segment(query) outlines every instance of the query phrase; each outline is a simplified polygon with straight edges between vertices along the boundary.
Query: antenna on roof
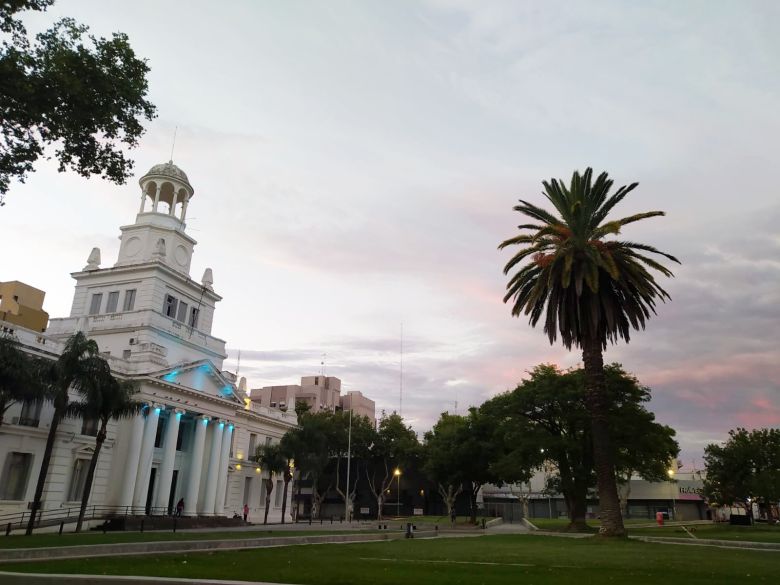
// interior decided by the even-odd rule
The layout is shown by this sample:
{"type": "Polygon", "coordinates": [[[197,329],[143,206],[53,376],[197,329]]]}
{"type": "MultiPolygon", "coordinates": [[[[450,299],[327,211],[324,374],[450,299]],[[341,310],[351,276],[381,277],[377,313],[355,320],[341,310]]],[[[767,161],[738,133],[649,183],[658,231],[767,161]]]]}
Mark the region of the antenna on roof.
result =
{"type": "Polygon", "coordinates": [[[172,145],[170,157],[170,161],[172,164],[173,160],[173,156],[175,145],[178,126],[176,126],[174,132],[172,145]]]}
{"type": "Polygon", "coordinates": [[[403,320],[401,323],[400,351],[400,362],[399,385],[399,416],[403,417],[402,416],[403,392],[403,320]]]}

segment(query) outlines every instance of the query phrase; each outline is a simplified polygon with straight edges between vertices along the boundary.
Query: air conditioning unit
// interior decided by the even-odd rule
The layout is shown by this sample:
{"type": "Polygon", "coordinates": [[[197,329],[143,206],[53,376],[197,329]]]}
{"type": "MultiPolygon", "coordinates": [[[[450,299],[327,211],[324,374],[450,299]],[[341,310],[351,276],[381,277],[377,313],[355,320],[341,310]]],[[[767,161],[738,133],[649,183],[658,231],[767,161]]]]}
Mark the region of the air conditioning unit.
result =
{"type": "Polygon", "coordinates": [[[130,345],[134,345],[137,344],[137,339],[135,338],[130,338],[129,343],[130,345]]]}

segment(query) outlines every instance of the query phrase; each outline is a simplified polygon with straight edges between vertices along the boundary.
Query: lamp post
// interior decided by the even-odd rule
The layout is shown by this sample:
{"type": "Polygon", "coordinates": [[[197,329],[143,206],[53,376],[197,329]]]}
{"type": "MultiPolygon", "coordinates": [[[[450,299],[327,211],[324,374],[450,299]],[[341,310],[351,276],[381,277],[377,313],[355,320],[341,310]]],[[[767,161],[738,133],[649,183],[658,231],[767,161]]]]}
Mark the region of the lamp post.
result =
{"type": "Polygon", "coordinates": [[[672,510],[674,519],[676,520],[676,505],[674,485],[674,481],[675,471],[673,468],[669,468],[667,472],[670,479],[670,483],[672,496],[672,510]]]}
{"type": "Polygon", "coordinates": [[[401,471],[398,467],[394,471],[394,475],[396,476],[397,480],[397,514],[400,518],[400,483],[401,471]]]}
{"type": "Polygon", "coordinates": [[[345,518],[347,522],[351,522],[350,497],[350,474],[351,452],[351,438],[352,416],[352,409],[350,403],[349,418],[348,443],[347,465],[345,499],[345,518]]]}

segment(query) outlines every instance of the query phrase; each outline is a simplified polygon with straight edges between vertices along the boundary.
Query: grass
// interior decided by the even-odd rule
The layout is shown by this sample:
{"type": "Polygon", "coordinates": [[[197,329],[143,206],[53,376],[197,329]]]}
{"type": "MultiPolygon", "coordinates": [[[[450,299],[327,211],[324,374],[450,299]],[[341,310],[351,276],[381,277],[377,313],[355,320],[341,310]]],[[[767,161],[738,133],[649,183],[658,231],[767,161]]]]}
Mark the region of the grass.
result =
{"type": "MultiPolygon", "coordinates": [[[[538,528],[541,530],[554,531],[562,531],[569,525],[569,520],[564,518],[557,518],[553,519],[545,518],[529,518],[528,520],[538,528]]],[[[629,527],[633,525],[645,525],[650,524],[654,521],[647,519],[639,519],[634,518],[630,519],[624,519],[624,525],[629,527]]],[[[596,519],[588,520],[588,525],[596,531],[600,525],[600,521],[596,519]]]]}
{"type": "MultiPolygon", "coordinates": [[[[109,532],[105,534],[94,532],[75,534],[36,534],[29,536],[22,535],[0,536],[0,549],[52,547],[105,544],[144,542],[241,539],[250,538],[275,537],[330,534],[346,534],[350,531],[306,530],[299,531],[287,530],[260,530],[254,531],[208,532],[177,532],[167,531],[143,532],[109,532]]],[[[374,532],[359,529],[355,529],[355,533],[374,532]]]]}
{"type": "MultiPolygon", "coordinates": [[[[780,543],[780,527],[764,525],[744,526],[731,526],[727,524],[706,524],[702,525],[686,526],[698,539],[713,539],[748,542],[759,542],[780,543]]],[[[629,534],[634,535],[675,537],[682,538],[692,538],[679,526],[666,526],[629,529],[629,534]]]]}
{"type": "Polygon", "coordinates": [[[355,585],[369,582],[373,585],[397,585],[401,583],[424,583],[430,585],[493,585],[521,583],[567,585],[585,585],[589,583],[673,584],[698,585],[753,583],[776,583],[780,568],[780,553],[657,544],[629,540],[611,541],[595,538],[579,539],[518,535],[496,535],[472,538],[441,538],[341,545],[315,545],[207,553],[144,556],[142,563],[135,557],[97,558],[67,561],[3,564],[0,569],[9,571],[125,575],[214,579],[256,580],[315,585],[355,585]]]}

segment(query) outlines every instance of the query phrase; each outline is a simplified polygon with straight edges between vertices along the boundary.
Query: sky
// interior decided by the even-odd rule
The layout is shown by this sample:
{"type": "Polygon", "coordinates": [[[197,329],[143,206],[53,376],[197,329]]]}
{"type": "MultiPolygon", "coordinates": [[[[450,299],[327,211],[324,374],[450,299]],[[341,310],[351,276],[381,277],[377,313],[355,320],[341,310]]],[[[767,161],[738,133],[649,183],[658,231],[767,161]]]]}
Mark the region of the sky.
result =
{"type": "Polygon", "coordinates": [[[220,295],[213,332],[228,343],[227,369],[239,369],[251,388],[286,383],[323,371],[377,401],[377,412],[398,410],[422,434],[443,411],[460,412],[514,386],[539,362],[576,367],[581,355],[549,343],[542,331],[511,315],[502,300],[506,279],[501,270],[512,252],[499,252],[496,245],[514,234],[521,218],[512,208],[520,197],[544,205],[540,181],[589,167],[609,172],[617,185],[638,181],[640,185],[615,211],[621,215],[660,208],[668,216],[636,223],[622,234],[680,257],[674,278],[662,284],[673,297],[631,342],[608,347],[604,360],[619,362],[653,390],[650,406],[659,421],[677,429],[684,465],[700,467],[704,445],[724,440],[729,428],[780,426],[780,200],[776,175],[780,124],[780,39],[772,28],[780,17],[780,5],[771,1],[610,2],[374,1],[179,2],[59,0],[48,13],[27,19],[30,30],[38,30],[62,16],[72,16],[102,37],[121,30],[151,67],[149,96],[159,111],[134,154],[137,176],[124,186],[57,172],[52,161],[41,161],[25,184],[14,184],[0,213],[1,280],[21,280],[47,291],[45,308],[53,317],[68,315],[74,286],[69,273],[81,269],[93,245],[101,248],[104,266],[116,261],[119,226],[133,222],[139,204],[137,180],[150,166],[170,159],[174,128],[178,128],[173,159],[188,174],[196,192],[188,210],[187,232],[199,241],[193,259],[193,278],[210,266],[220,295]]]}

